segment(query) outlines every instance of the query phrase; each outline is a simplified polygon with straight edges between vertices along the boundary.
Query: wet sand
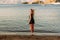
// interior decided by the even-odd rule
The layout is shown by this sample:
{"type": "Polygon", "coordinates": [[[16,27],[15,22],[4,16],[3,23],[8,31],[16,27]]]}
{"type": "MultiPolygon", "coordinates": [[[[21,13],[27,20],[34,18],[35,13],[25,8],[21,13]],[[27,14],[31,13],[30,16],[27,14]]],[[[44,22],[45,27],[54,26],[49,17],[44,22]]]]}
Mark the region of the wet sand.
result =
{"type": "Polygon", "coordinates": [[[0,40],[60,40],[60,36],[43,36],[31,35],[0,35],[0,40]]]}

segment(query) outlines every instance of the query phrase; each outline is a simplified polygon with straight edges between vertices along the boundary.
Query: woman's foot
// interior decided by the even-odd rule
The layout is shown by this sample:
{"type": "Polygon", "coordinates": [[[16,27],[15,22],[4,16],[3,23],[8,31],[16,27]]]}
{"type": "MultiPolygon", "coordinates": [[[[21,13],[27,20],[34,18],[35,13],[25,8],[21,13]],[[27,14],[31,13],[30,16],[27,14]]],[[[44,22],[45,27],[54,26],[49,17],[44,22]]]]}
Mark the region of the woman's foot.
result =
{"type": "Polygon", "coordinates": [[[31,33],[32,37],[34,34],[32,31],[31,33]]]}

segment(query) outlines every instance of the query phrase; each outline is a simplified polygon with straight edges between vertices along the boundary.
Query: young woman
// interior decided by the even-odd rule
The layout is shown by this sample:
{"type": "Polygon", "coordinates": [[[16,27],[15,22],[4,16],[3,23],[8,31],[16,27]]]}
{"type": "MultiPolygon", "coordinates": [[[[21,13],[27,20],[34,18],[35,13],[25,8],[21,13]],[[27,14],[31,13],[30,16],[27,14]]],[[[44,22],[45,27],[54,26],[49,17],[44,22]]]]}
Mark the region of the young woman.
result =
{"type": "Polygon", "coordinates": [[[30,13],[29,20],[30,30],[33,34],[34,30],[34,23],[35,25],[34,16],[34,10],[32,9],[30,9],[30,13]]]}

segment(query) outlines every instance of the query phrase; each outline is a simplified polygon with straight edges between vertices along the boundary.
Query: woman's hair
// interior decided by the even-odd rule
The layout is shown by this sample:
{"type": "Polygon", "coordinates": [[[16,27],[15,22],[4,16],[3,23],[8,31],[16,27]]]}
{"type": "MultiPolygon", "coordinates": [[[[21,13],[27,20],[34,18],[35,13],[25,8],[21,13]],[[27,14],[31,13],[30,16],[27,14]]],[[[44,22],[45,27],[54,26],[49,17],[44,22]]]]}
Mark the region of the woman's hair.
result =
{"type": "Polygon", "coordinates": [[[29,9],[31,10],[31,14],[34,14],[34,9],[29,9]]]}

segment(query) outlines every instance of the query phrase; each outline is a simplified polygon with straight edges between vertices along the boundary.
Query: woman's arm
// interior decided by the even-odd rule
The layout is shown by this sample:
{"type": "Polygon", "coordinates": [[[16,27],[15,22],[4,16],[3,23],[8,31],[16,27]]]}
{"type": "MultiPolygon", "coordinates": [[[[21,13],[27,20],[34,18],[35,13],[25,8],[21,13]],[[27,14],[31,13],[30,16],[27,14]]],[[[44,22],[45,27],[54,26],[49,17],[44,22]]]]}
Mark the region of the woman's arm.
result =
{"type": "Polygon", "coordinates": [[[31,14],[29,17],[29,21],[28,19],[29,23],[31,19],[31,14]]]}

